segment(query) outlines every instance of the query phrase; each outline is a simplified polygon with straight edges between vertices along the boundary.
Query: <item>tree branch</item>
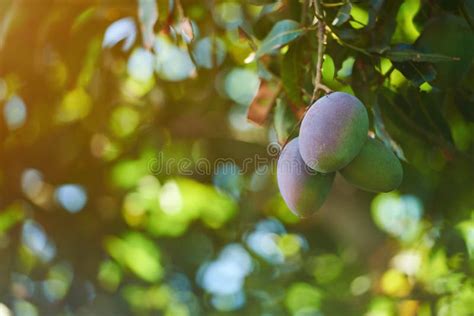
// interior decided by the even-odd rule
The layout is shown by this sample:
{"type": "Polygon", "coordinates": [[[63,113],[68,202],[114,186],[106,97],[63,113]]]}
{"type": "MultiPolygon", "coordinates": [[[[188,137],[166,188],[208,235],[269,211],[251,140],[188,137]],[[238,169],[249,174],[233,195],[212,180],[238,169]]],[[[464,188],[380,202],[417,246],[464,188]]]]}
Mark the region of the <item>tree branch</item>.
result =
{"type": "Polygon", "coordinates": [[[326,36],[325,32],[326,28],[326,24],[323,18],[322,10],[321,9],[319,0],[312,0],[313,5],[314,7],[315,15],[318,20],[317,26],[318,46],[317,56],[316,73],[314,83],[314,89],[313,94],[311,100],[311,104],[317,99],[319,98],[321,90],[327,91],[326,86],[322,85],[321,81],[322,79],[322,69],[323,57],[325,49],[325,44],[326,36]]]}

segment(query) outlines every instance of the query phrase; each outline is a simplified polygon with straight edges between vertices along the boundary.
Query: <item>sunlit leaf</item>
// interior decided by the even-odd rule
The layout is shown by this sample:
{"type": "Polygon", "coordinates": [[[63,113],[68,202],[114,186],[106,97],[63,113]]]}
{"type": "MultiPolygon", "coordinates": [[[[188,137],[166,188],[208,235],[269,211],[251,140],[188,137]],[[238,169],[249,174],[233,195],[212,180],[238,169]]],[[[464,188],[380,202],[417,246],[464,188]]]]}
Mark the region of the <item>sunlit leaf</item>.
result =
{"type": "Polygon", "coordinates": [[[97,70],[97,62],[100,56],[101,51],[100,46],[100,41],[96,38],[90,42],[88,46],[87,53],[84,59],[84,63],[79,74],[77,85],[83,87],[89,86],[91,80],[93,76],[97,70]]]}
{"type": "Polygon", "coordinates": [[[344,263],[341,258],[333,254],[323,254],[312,259],[309,263],[309,265],[313,275],[318,282],[322,284],[329,284],[335,280],[342,272],[344,267],[344,263]]]}
{"type": "Polygon", "coordinates": [[[385,294],[390,296],[401,297],[408,295],[410,292],[412,287],[406,275],[401,272],[394,269],[390,269],[384,273],[381,279],[381,287],[385,294]]]}
{"type": "Polygon", "coordinates": [[[149,282],[156,282],[162,277],[164,272],[160,262],[161,255],[158,246],[152,241],[141,234],[136,232],[130,232],[121,238],[113,236],[109,237],[105,240],[105,245],[106,249],[111,256],[121,264],[125,266],[142,279],[149,282]]]}
{"type": "Polygon", "coordinates": [[[142,35],[145,48],[150,49],[153,44],[155,35],[153,29],[155,24],[158,19],[158,8],[155,0],[138,0],[138,15],[140,20],[141,26],[142,35]]]}
{"type": "Polygon", "coordinates": [[[0,236],[16,224],[23,220],[24,216],[25,216],[25,212],[21,204],[19,203],[14,203],[10,205],[0,213],[0,236]]]}
{"type": "Polygon", "coordinates": [[[470,260],[474,259],[474,218],[469,220],[461,222],[457,226],[457,227],[462,234],[465,241],[469,256],[472,259],[470,260]]]}
{"type": "Polygon", "coordinates": [[[120,188],[128,189],[134,187],[142,177],[146,175],[150,172],[147,159],[145,158],[135,160],[127,160],[125,159],[121,160],[111,168],[110,174],[113,185],[120,188]]]}
{"type": "Polygon", "coordinates": [[[119,265],[115,263],[115,262],[111,260],[106,261],[102,262],[99,268],[97,279],[102,287],[103,288],[111,292],[115,291],[119,285],[122,279],[122,271],[119,265]]]}
{"type": "Polygon", "coordinates": [[[140,117],[139,112],[134,109],[130,107],[124,106],[115,108],[110,118],[110,127],[114,134],[120,137],[126,137],[130,135],[135,131],[138,126],[140,122],[140,117]]]}
{"type": "Polygon", "coordinates": [[[306,30],[303,28],[296,22],[292,20],[283,20],[276,23],[273,27],[269,33],[262,42],[256,53],[257,58],[272,52],[296,39],[304,34],[306,30]]]}
{"type": "Polygon", "coordinates": [[[334,81],[335,73],[335,67],[334,62],[330,55],[325,54],[323,57],[322,72],[322,76],[323,80],[329,84],[334,81]]]}
{"type": "Polygon", "coordinates": [[[131,48],[135,41],[136,37],[136,27],[133,18],[127,17],[114,22],[108,27],[105,33],[102,45],[105,48],[113,47],[114,46],[121,41],[124,40],[122,47],[122,51],[127,51],[131,48]]]}
{"type": "Polygon", "coordinates": [[[69,123],[85,118],[89,113],[92,107],[92,100],[90,96],[87,91],[82,88],[76,88],[76,89],[69,91],[64,97],[57,111],[56,116],[56,120],[61,123],[69,123]]]}
{"type": "Polygon", "coordinates": [[[72,32],[76,32],[78,30],[84,25],[91,20],[96,12],[97,8],[95,7],[91,7],[86,9],[82,12],[74,19],[74,23],[71,27],[72,32]]]}
{"type": "Polygon", "coordinates": [[[405,0],[401,5],[397,14],[396,18],[397,24],[392,40],[392,42],[396,43],[405,42],[413,43],[417,39],[420,34],[413,20],[417,15],[421,7],[420,0],[405,0]]]}
{"type": "MultiPolygon", "coordinates": [[[[31,303],[26,300],[20,299],[16,299],[18,300],[15,300],[13,305],[14,315],[38,316],[39,314],[38,309],[35,305],[31,303]]],[[[8,313],[7,316],[9,316],[8,313]]]]}
{"type": "Polygon", "coordinates": [[[361,7],[356,5],[352,5],[352,7],[350,13],[352,20],[350,21],[349,22],[353,29],[361,29],[363,28],[368,24],[369,20],[369,14],[365,9],[361,7]]]}
{"type": "Polygon", "coordinates": [[[314,287],[307,283],[293,283],[288,289],[285,300],[285,304],[289,310],[293,314],[304,313],[313,314],[317,314],[321,304],[323,294],[318,288],[314,287]]]}

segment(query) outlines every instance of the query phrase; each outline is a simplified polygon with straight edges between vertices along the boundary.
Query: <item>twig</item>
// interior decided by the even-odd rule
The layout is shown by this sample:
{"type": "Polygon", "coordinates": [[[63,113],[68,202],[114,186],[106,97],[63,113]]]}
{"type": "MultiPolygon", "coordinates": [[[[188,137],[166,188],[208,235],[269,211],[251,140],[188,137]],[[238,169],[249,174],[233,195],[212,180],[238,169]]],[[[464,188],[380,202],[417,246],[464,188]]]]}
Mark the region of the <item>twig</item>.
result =
{"type": "Polygon", "coordinates": [[[327,94],[333,92],[332,89],[322,83],[319,83],[318,85],[318,89],[323,91],[327,94]]]}
{"type": "Polygon", "coordinates": [[[301,16],[301,24],[304,26],[306,23],[306,19],[308,3],[308,0],[303,0],[301,16]]]}
{"type": "Polygon", "coordinates": [[[325,49],[326,33],[325,35],[326,28],[326,24],[324,21],[322,13],[320,6],[319,0],[311,0],[311,2],[314,7],[315,15],[318,20],[317,27],[318,45],[317,60],[316,69],[316,73],[314,81],[314,88],[310,103],[310,105],[306,107],[303,113],[299,118],[297,114],[298,122],[292,129],[289,134],[287,139],[282,147],[285,147],[297,129],[300,125],[306,113],[314,101],[319,98],[321,90],[329,94],[332,90],[321,82],[322,78],[322,69],[323,57],[325,49]]]}
{"type": "Polygon", "coordinates": [[[339,7],[344,5],[348,2],[344,1],[343,2],[331,3],[320,2],[322,3],[320,4],[324,7],[330,8],[339,7]]]}
{"type": "Polygon", "coordinates": [[[316,17],[318,20],[317,26],[318,26],[317,32],[318,40],[318,49],[317,56],[316,73],[314,83],[314,89],[313,94],[311,100],[311,104],[317,99],[319,98],[322,86],[321,82],[322,76],[322,67],[323,57],[325,49],[325,44],[326,36],[325,32],[326,28],[326,24],[322,17],[322,11],[320,5],[319,0],[312,0],[315,12],[316,17]]]}
{"type": "Polygon", "coordinates": [[[341,45],[361,53],[367,56],[372,57],[372,54],[371,54],[367,51],[364,49],[348,43],[342,39],[332,30],[330,26],[327,25],[327,29],[328,31],[337,42],[341,45]]]}

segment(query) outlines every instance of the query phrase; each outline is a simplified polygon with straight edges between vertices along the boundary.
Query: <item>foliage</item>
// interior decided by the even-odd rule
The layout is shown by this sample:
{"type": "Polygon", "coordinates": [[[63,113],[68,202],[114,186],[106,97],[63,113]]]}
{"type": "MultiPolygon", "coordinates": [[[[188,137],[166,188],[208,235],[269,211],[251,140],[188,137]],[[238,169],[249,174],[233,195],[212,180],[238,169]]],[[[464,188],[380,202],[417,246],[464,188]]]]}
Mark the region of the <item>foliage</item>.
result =
{"type": "Polygon", "coordinates": [[[34,2],[0,1],[0,193],[0,315],[35,315],[431,315],[473,315],[474,300],[474,93],[472,60],[474,56],[474,6],[470,0],[372,0],[352,1],[320,0],[184,1],[175,0],[34,2]],[[330,91],[346,91],[362,100],[370,114],[370,130],[404,160],[404,179],[399,191],[375,195],[356,190],[338,176],[327,202],[314,218],[299,220],[287,209],[275,186],[275,155],[268,143],[284,143],[295,136],[298,124],[314,97],[330,91]]]}

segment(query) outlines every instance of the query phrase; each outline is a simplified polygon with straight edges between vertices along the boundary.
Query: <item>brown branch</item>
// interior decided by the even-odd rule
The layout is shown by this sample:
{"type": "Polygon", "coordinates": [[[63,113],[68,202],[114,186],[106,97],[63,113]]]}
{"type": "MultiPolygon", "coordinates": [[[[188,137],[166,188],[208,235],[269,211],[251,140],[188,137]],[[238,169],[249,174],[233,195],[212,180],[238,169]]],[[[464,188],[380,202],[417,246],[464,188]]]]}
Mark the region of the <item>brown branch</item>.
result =
{"type": "Polygon", "coordinates": [[[311,100],[311,104],[317,99],[319,98],[322,86],[321,82],[322,78],[322,69],[323,57],[325,49],[325,44],[326,36],[325,32],[326,28],[326,24],[323,18],[322,12],[319,0],[312,0],[313,5],[314,7],[315,15],[318,20],[317,26],[318,46],[317,56],[316,73],[314,83],[314,89],[313,94],[311,100]]]}
{"type": "Polygon", "coordinates": [[[306,25],[306,19],[308,3],[308,0],[303,0],[301,16],[301,23],[303,26],[306,25]]]}

